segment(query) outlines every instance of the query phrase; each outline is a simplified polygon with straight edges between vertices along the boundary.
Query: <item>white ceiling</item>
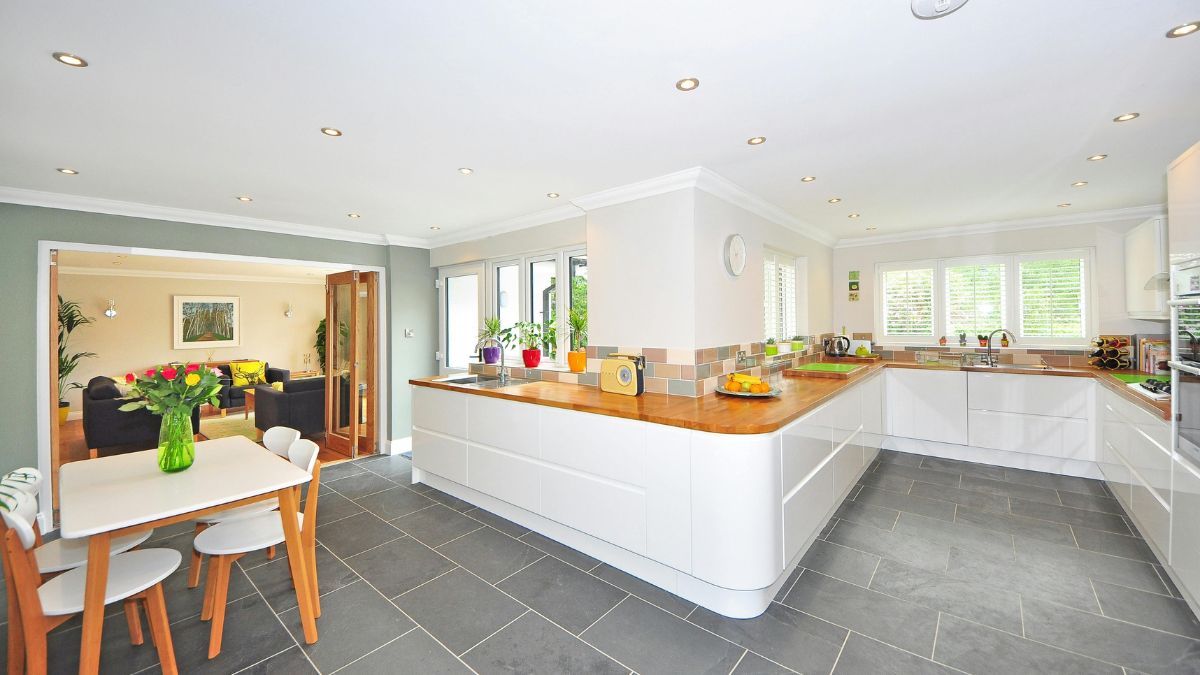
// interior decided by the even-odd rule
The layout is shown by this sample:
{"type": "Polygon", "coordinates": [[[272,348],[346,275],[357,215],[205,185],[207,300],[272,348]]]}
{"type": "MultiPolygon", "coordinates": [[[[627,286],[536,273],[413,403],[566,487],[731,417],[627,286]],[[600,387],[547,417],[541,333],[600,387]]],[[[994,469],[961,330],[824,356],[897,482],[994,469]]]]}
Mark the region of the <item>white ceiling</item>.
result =
{"type": "Polygon", "coordinates": [[[953,15],[932,22],[914,19],[905,0],[737,2],[314,2],[67,2],[0,3],[0,186],[109,199],[443,242],[489,224],[558,206],[580,196],[697,166],[705,166],[836,237],[858,237],[872,224],[878,235],[951,225],[1058,215],[1061,201],[1077,212],[1163,203],[1165,165],[1200,137],[1200,35],[1167,40],[1167,29],[1200,18],[1195,0],[974,0],[953,15]],[[64,67],[49,56],[59,50],[80,54],[92,63],[87,69],[64,67]],[[672,85],[685,75],[701,78],[699,90],[680,94],[672,85]],[[1110,118],[1131,110],[1143,116],[1117,125],[1110,118]],[[343,138],[323,137],[321,126],[342,128],[343,138]],[[53,171],[62,165],[81,171],[71,178],[53,171]],[[755,134],[768,137],[761,147],[744,143],[755,134]],[[1085,162],[1094,152],[1110,155],[1104,162],[1085,162]]]}

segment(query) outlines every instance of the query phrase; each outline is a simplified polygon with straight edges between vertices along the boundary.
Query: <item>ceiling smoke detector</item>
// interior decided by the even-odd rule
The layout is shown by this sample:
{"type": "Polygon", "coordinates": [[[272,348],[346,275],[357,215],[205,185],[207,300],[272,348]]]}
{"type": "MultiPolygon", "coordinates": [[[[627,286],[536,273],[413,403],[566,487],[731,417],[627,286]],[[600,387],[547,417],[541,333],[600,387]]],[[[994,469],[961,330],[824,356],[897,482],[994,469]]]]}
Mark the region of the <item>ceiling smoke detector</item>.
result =
{"type": "Polygon", "coordinates": [[[928,20],[940,18],[950,14],[959,9],[966,4],[968,0],[911,0],[911,10],[914,16],[923,20],[928,20]]]}

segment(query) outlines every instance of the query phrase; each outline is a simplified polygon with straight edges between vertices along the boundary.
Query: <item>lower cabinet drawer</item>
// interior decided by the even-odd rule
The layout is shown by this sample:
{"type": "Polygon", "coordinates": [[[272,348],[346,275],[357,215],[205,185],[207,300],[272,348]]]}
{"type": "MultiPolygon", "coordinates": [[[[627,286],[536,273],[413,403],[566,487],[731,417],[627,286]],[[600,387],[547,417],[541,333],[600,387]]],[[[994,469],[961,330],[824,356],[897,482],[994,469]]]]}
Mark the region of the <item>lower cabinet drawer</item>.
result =
{"type": "Polygon", "coordinates": [[[646,497],[643,489],[615,483],[609,480],[543,465],[539,467],[540,475],[541,515],[555,521],[609,542],[638,554],[645,554],[647,549],[647,533],[646,497]]]}
{"type": "Polygon", "coordinates": [[[1108,486],[1126,510],[1132,510],[1132,495],[1131,491],[1132,475],[1131,471],[1119,454],[1107,440],[1100,445],[1098,464],[1108,486]]]}
{"type": "Polygon", "coordinates": [[[835,463],[831,461],[825,464],[789,496],[785,497],[783,505],[784,540],[784,564],[792,560],[808,540],[812,538],[825,521],[825,517],[833,507],[837,494],[835,487],[835,463]]]}
{"type": "Polygon", "coordinates": [[[466,485],[468,481],[467,461],[467,445],[465,441],[428,432],[414,428],[412,434],[412,462],[416,468],[430,472],[455,482],[466,485]]]}
{"type": "Polygon", "coordinates": [[[1167,507],[1146,487],[1135,478],[1132,487],[1132,505],[1131,512],[1143,534],[1147,539],[1153,542],[1159,552],[1164,556],[1169,556],[1170,530],[1171,514],[1167,507]]]}
{"type": "Polygon", "coordinates": [[[844,494],[855,482],[863,467],[864,453],[860,443],[861,435],[856,434],[845,443],[837,452],[831,462],[834,466],[835,496],[844,494]]]}
{"type": "Polygon", "coordinates": [[[978,447],[1081,460],[1091,460],[1095,458],[1089,444],[1088,421],[1083,419],[1064,418],[978,410],[969,410],[968,414],[969,444],[978,447]]]}
{"type": "Polygon", "coordinates": [[[1174,489],[1172,497],[1172,537],[1170,555],[1170,564],[1185,593],[1190,595],[1193,600],[1200,599],[1200,518],[1200,469],[1187,460],[1176,458],[1174,462],[1174,489]]]}
{"type": "Polygon", "coordinates": [[[467,486],[535,513],[540,511],[539,466],[522,455],[471,444],[468,448],[467,486]]]}
{"type": "Polygon", "coordinates": [[[1162,501],[1167,502],[1169,498],[1172,459],[1169,452],[1145,434],[1141,427],[1133,427],[1128,430],[1125,447],[1115,446],[1132,469],[1139,475],[1149,488],[1155,490],[1162,501]]]}

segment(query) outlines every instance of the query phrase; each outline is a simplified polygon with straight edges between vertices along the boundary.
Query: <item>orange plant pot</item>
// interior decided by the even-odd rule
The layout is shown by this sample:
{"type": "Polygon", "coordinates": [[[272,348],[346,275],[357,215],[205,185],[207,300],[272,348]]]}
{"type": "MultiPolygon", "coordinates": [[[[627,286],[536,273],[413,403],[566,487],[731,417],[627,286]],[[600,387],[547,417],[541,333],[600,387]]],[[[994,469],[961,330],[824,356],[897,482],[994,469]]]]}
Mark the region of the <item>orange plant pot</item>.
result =
{"type": "Polygon", "coordinates": [[[587,361],[586,352],[580,351],[572,351],[567,354],[569,367],[572,373],[581,373],[585,371],[587,361]]]}

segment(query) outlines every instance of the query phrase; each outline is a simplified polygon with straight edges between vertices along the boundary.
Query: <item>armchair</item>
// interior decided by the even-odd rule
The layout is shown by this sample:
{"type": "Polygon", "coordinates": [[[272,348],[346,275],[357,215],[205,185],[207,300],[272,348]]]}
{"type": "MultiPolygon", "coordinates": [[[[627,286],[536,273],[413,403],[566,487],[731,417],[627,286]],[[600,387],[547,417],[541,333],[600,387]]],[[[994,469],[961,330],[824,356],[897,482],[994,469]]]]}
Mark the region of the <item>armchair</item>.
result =
{"type": "Polygon", "coordinates": [[[325,377],[313,377],[286,381],[283,385],[283,390],[279,391],[267,385],[259,385],[255,387],[255,427],[263,432],[275,426],[283,426],[298,430],[304,435],[313,435],[325,432],[325,377]]]}

